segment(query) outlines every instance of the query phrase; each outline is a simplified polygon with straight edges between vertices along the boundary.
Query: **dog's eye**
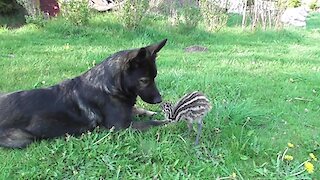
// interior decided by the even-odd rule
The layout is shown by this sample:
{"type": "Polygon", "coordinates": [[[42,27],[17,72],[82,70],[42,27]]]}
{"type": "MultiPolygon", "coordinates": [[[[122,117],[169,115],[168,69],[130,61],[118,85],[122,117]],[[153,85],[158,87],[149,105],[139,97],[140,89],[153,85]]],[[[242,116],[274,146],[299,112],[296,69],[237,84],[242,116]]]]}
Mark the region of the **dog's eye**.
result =
{"type": "Polygon", "coordinates": [[[147,78],[142,78],[139,80],[141,84],[148,84],[150,80],[147,78]]]}

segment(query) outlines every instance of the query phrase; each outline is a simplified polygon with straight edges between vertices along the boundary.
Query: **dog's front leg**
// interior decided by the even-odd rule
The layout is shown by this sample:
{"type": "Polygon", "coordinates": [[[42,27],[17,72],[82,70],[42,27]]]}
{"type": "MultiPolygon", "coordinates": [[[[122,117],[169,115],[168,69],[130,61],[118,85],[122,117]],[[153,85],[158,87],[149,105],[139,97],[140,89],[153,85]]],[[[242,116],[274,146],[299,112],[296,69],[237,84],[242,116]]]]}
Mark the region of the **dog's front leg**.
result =
{"type": "Polygon", "coordinates": [[[114,127],[116,130],[128,128],[131,125],[132,128],[140,130],[146,130],[150,128],[150,127],[163,125],[167,123],[167,121],[159,121],[155,120],[143,121],[132,121],[132,112],[134,107],[129,107],[125,105],[118,103],[119,104],[114,104],[106,106],[104,111],[104,118],[102,122],[102,125],[108,129],[114,127]]]}
{"type": "Polygon", "coordinates": [[[109,129],[113,127],[117,130],[124,129],[129,127],[132,121],[132,112],[131,107],[127,106],[126,104],[122,104],[118,102],[117,103],[111,104],[109,104],[104,108],[103,113],[103,117],[102,124],[105,128],[109,129]]]}
{"type": "Polygon", "coordinates": [[[141,108],[135,106],[132,108],[132,112],[133,116],[140,115],[152,116],[158,113],[151,111],[141,108]]]}

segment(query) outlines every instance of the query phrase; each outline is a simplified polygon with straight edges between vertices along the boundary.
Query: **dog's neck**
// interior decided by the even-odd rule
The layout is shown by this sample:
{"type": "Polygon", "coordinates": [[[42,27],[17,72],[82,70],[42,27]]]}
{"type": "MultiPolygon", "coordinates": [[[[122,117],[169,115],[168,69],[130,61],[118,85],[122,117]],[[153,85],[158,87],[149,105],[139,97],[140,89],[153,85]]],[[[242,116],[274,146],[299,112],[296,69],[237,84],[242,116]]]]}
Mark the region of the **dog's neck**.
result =
{"type": "Polygon", "coordinates": [[[80,77],[83,83],[100,90],[103,91],[108,94],[114,94],[118,92],[116,91],[120,91],[116,88],[117,81],[117,77],[116,70],[113,66],[111,67],[105,64],[109,62],[103,61],[103,62],[99,64],[92,68],[82,75],[80,77]]]}

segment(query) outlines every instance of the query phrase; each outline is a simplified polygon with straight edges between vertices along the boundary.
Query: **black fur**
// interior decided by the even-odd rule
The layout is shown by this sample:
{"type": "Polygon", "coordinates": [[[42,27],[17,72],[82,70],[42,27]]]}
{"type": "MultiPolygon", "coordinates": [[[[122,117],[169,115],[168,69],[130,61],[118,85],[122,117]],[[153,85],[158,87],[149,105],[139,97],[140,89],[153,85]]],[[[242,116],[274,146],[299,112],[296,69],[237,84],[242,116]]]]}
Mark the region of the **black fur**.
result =
{"type": "MultiPolygon", "coordinates": [[[[23,148],[35,140],[51,138],[61,136],[67,133],[76,135],[86,131],[94,129],[98,125],[107,128],[115,127],[115,129],[120,129],[129,127],[132,122],[132,109],[138,96],[147,103],[155,104],[161,102],[161,96],[154,82],[157,72],[155,61],[156,55],[165,44],[167,40],[164,40],[159,43],[137,49],[121,51],[114,54],[82,75],[53,86],[46,88],[15,92],[0,95],[0,146],[18,148],[23,148]]],[[[132,127],[139,129],[146,129],[152,126],[160,125],[164,122],[156,121],[149,121],[147,122],[133,122],[132,127]]]]}

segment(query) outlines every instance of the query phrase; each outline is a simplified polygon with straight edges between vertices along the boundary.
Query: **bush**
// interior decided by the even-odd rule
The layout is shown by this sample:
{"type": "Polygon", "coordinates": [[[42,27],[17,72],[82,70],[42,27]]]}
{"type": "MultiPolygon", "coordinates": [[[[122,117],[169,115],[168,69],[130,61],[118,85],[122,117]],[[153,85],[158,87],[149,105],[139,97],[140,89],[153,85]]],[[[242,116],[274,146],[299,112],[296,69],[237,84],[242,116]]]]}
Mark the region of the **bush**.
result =
{"type": "Polygon", "coordinates": [[[126,0],[122,6],[120,7],[119,14],[119,19],[125,27],[129,29],[133,29],[137,28],[140,24],[148,8],[148,0],[126,0]]]}
{"type": "Polygon", "coordinates": [[[45,26],[45,25],[47,21],[43,13],[42,12],[38,12],[40,13],[37,13],[33,15],[26,15],[25,17],[27,25],[28,24],[34,24],[41,27],[45,26]]]}
{"type": "Polygon", "coordinates": [[[312,0],[310,3],[309,8],[314,11],[315,10],[319,7],[317,6],[318,0],[312,0]]]}
{"type": "Polygon", "coordinates": [[[301,6],[302,2],[301,4],[301,0],[289,0],[288,3],[288,7],[297,7],[301,6]]]}
{"type": "Polygon", "coordinates": [[[87,0],[73,0],[69,1],[63,0],[59,0],[60,8],[61,15],[68,21],[77,26],[86,25],[89,23],[90,15],[90,11],[87,0]]]}
{"type": "Polygon", "coordinates": [[[44,26],[46,22],[45,15],[40,9],[40,6],[39,1],[36,2],[28,0],[17,0],[18,3],[26,10],[27,14],[25,17],[26,23],[29,23],[34,24],[38,26],[44,26]]]}
{"type": "Polygon", "coordinates": [[[7,14],[14,13],[17,9],[18,11],[19,7],[17,3],[15,2],[17,1],[11,0],[1,0],[0,3],[0,14],[7,14]]]}
{"type": "Polygon", "coordinates": [[[196,27],[201,19],[201,16],[199,7],[194,3],[185,3],[182,7],[180,11],[181,11],[181,15],[180,15],[182,20],[181,23],[187,28],[192,29],[196,27]]]}
{"type": "Polygon", "coordinates": [[[165,15],[172,26],[179,26],[184,28],[191,29],[195,28],[199,23],[201,20],[201,15],[199,7],[196,2],[196,1],[192,0],[186,1],[188,0],[182,1],[177,1],[163,0],[158,6],[158,10],[159,10],[161,14],[165,15]]]}
{"type": "Polygon", "coordinates": [[[227,22],[229,16],[227,15],[226,10],[216,5],[214,1],[206,0],[200,0],[200,5],[201,13],[203,17],[204,22],[207,29],[207,30],[212,31],[217,31],[226,26],[227,22]]]}

